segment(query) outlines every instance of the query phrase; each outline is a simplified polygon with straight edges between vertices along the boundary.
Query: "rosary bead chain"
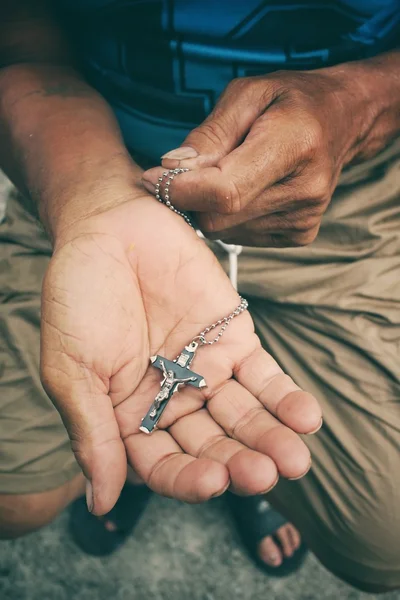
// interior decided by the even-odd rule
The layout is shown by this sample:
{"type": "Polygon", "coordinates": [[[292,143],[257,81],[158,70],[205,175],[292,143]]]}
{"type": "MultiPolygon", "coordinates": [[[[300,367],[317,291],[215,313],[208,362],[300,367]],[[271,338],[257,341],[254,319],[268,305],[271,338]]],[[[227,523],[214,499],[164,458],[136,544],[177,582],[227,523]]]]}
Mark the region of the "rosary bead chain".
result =
{"type": "Polygon", "coordinates": [[[248,309],[248,301],[244,298],[240,296],[241,301],[237,308],[227,316],[213,323],[207,327],[194,338],[194,340],[199,339],[202,345],[212,345],[218,342],[233,319],[240,314],[248,309]],[[219,326],[222,326],[216,337],[211,340],[206,340],[205,335],[219,326]]]}
{"type": "MultiPolygon", "coordinates": [[[[212,345],[218,342],[233,319],[248,309],[248,301],[240,296],[241,302],[235,310],[227,316],[213,323],[207,327],[192,340],[192,344],[199,340],[201,345],[212,345]],[[217,335],[211,340],[205,339],[205,335],[219,326],[221,327],[217,335]]],[[[174,207],[170,200],[169,188],[175,176],[190,170],[187,168],[168,169],[158,178],[158,182],[155,186],[155,196],[157,200],[165,205],[176,214],[182,217],[191,228],[195,229],[194,225],[189,217],[185,212],[181,211],[174,207]],[[162,197],[161,190],[161,186],[164,181],[164,192],[162,197]]]]}
{"type": "Polygon", "coordinates": [[[185,212],[181,211],[174,207],[170,201],[169,191],[169,187],[175,176],[181,173],[189,171],[189,168],[177,168],[175,169],[171,169],[164,172],[161,177],[158,178],[158,181],[155,187],[155,196],[157,200],[165,205],[176,214],[182,217],[191,228],[195,229],[189,216],[185,212]],[[164,197],[162,196],[161,191],[161,186],[165,179],[164,190],[164,197]]]}

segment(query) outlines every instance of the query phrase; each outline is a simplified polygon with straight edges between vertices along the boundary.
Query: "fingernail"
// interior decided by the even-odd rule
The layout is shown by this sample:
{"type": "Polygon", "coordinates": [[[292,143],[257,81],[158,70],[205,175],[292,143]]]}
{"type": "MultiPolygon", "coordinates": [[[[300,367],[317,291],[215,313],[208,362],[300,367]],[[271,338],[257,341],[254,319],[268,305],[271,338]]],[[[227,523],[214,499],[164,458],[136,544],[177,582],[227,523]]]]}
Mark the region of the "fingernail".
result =
{"type": "Polygon", "coordinates": [[[171,159],[182,160],[190,158],[194,158],[198,156],[198,152],[194,148],[187,146],[183,146],[172,150],[161,156],[162,159],[171,159]]]}
{"type": "Polygon", "coordinates": [[[142,183],[143,185],[146,189],[148,191],[152,194],[154,195],[155,193],[155,188],[154,184],[147,180],[142,178],[142,183]]]}
{"type": "Polygon", "coordinates": [[[312,461],[311,460],[308,469],[301,475],[297,477],[289,478],[287,479],[290,481],[296,481],[302,479],[310,470],[312,465],[312,461]]]}
{"type": "Polygon", "coordinates": [[[321,416],[321,420],[317,428],[314,430],[306,434],[307,435],[312,435],[316,433],[322,428],[323,423],[323,419],[321,416]]]}
{"type": "Polygon", "coordinates": [[[93,498],[93,490],[91,482],[88,479],[86,482],[86,497],[87,507],[89,512],[92,512],[94,503],[93,498]]]}
{"type": "Polygon", "coordinates": [[[279,481],[279,473],[277,477],[275,480],[272,485],[270,485],[267,489],[263,491],[256,495],[264,495],[268,493],[276,486],[279,481]]]}
{"type": "Polygon", "coordinates": [[[212,498],[216,498],[220,496],[226,492],[230,486],[230,480],[222,490],[217,492],[210,497],[212,498]]]}

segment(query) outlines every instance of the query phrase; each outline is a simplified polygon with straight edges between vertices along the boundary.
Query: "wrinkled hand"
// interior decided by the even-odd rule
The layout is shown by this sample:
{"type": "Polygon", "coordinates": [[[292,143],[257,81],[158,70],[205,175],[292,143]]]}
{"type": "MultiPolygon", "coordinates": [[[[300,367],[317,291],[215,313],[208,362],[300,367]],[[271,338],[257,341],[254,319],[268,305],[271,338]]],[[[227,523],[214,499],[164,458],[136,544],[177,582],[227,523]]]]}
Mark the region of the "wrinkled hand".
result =
{"type": "MultiPolygon", "coordinates": [[[[187,167],[194,170],[176,177],[171,188],[171,198],[174,205],[187,211],[197,211],[200,228],[208,237],[221,239],[229,243],[267,247],[300,246],[312,243],[318,232],[322,216],[329,203],[343,165],[352,159],[355,140],[361,135],[360,112],[356,107],[360,104],[361,93],[356,93],[357,82],[348,77],[344,68],[308,72],[278,72],[267,76],[236,79],[230,83],[214,110],[204,123],[190,133],[180,148],[164,155],[163,168],[187,167]]],[[[144,185],[154,194],[154,185],[164,169],[160,167],[144,172],[144,185]]]]}
{"type": "Polygon", "coordinates": [[[45,387],[62,415],[77,459],[93,489],[94,514],[104,514],[112,508],[125,481],[127,460],[150,487],[158,493],[190,502],[203,501],[220,494],[230,485],[232,490],[242,494],[260,493],[274,486],[279,475],[298,478],[308,470],[310,461],[308,449],[297,434],[317,430],[321,421],[320,409],[311,395],[301,391],[261,347],[249,314],[245,313],[234,319],[219,343],[198,351],[193,368],[205,377],[209,387],[201,390],[185,387],[172,398],[160,422],[160,428],[150,436],[139,432],[140,423],[160,387],[160,372],[149,366],[149,356],[159,353],[171,359],[207,325],[229,313],[238,303],[238,296],[210,250],[181,219],[149,197],[142,197],[81,222],[56,248],[44,281],[42,309],[42,377],[45,387]]]}

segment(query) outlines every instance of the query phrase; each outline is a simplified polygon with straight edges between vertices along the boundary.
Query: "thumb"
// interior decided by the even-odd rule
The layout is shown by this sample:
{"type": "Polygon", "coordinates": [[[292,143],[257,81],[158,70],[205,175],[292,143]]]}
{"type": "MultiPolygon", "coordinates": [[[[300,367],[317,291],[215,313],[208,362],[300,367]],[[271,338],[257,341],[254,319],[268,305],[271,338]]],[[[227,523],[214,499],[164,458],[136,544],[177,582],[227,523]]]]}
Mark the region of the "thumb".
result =
{"type": "MultiPolygon", "coordinates": [[[[69,436],[75,457],[87,480],[87,502],[89,511],[97,515],[103,515],[110,511],[116,503],[126,479],[127,469],[127,462],[125,449],[115,417],[113,407],[105,385],[89,368],[65,354],[56,351],[48,345],[42,345],[41,358],[41,379],[45,389],[60,414],[69,436]]],[[[45,320],[42,324],[42,335],[46,340],[46,330],[47,325],[45,320]]]]}
{"type": "Polygon", "coordinates": [[[202,124],[191,131],[179,148],[170,151],[162,156],[162,167],[169,169],[183,167],[191,169],[203,167],[215,166],[225,156],[238,146],[243,141],[254,122],[265,109],[265,92],[264,101],[258,92],[259,86],[253,87],[244,79],[233,81],[226,89],[214,109],[202,124]]]}

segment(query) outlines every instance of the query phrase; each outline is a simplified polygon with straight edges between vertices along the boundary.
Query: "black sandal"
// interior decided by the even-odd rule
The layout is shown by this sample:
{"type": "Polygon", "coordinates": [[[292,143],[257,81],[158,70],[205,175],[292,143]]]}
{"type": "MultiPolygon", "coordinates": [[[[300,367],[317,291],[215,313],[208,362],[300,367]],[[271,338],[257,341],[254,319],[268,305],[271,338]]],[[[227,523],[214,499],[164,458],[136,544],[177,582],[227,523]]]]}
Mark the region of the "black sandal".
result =
{"type": "Polygon", "coordinates": [[[120,496],[115,506],[108,514],[101,518],[94,516],[88,511],[85,497],[78,498],[70,507],[69,530],[75,542],[79,548],[88,554],[96,556],[105,556],[112,553],[121,546],[132,532],[139,520],[153,492],[146,485],[137,485],[125,484],[120,496]],[[116,527],[115,531],[107,530],[104,521],[110,520],[116,527]]]}
{"type": "Polygon", "coordinates": [[[271,535],[280,548],[281,545],[278,537],[274,535],[281,526],[287,523],[287,520],[279,513],[272,508],[263,496],[240,497],[229,492],[225,496],[232,516],[243,544],[251,558],[256,564],[261,569],[270,576],[279,577],[285,577],[295,572],[302,564],[307,553],[307,547],[303,542],[290,558],[284,557],[280,566],[274,567],[266,564],[260,557],[258,553],[258,547],[263,538],[271,535]]]}

